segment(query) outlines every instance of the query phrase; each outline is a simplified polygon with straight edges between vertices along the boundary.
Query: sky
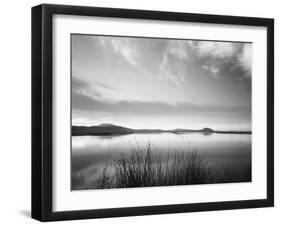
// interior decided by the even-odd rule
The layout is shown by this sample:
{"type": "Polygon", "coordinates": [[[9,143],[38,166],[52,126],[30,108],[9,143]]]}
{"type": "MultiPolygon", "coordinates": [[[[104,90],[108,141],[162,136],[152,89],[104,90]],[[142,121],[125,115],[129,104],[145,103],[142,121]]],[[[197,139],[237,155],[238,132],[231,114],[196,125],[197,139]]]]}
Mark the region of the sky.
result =
{"type": "Polygon", "coordinates": [[[72,88],[72,125],[95,125],[103,123],[110,123],[136,129],[174,129],[178,128],[199,129],[206,127],[219,130],[251,130],[251,108],[252,44],[248,43],[197,40],[186,40],[151,38],[85,35],[72,34],[71,40],[72,48],[71,60],[72,88]]]}

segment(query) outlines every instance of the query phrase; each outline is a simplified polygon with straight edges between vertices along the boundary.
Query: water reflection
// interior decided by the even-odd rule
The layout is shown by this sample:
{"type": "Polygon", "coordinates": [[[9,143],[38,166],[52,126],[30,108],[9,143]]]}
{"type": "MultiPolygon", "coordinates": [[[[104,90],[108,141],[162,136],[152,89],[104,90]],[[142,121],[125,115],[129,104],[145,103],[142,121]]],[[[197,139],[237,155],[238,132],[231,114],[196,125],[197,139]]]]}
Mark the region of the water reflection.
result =
{"type": "Polygon", "coordinates": [[[96,177],[98,172],[105,164],[108,159],[110,161],[119,159],[121,153],[129,153],[132,147],[145,148],[148,144],[152,145],[153,149],[163,155],[174,150],[181,150],[190,151],[191,149],[195,149],[200,153],[204,154],[208,160],[209,164],[218,169],[223,165],[232,169],[236,169],[238,173],[243,167],[251,164],[251,135],[247,134],[214,134],[192,133],[176,133],[161,133],[157,134],[133,134],[117,136],[72,136],[72,189],[81,189],[81,182],[78,178],[83,178],[86,182],[91,180],[96,177]]]}

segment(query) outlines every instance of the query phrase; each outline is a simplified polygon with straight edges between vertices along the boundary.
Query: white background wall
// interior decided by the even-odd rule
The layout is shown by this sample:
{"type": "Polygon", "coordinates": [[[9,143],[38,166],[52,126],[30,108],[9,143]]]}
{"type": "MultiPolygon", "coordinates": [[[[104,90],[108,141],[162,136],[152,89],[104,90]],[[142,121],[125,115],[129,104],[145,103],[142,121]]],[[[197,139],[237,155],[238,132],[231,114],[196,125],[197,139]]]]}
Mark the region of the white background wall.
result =
{"type": "MultiPolygon", "coordinates": [[[[1,13],[0,57],[1,61],[0,68],[0,136],[1,143],[0,154],[0,225],[36,225],[40,223],[30,218],[31,160],[31,99],[31,50],[31,6],[43,3],[42,1],[30,0],[25,1],[15,0],[13,1],[1,1],[1,13]]],[[[281,68],[278,63],[281,59],[280,50],[281,31],[280,26],[281,22],[280,5],[277,0],[257,1],[233,0],[212,0],[208,1],[198,0],[193,1],[183,0],[94,0],[63,0],[58,1],[48,1],[44,3],[66,4],[110,7],[129,8],[200,13],[235,15],[240,16],[269,17],[275,18],[275,104],[275,171],[276,191],[275,208],[268,208],[194,213],[161,215],[91,220],[60,222],[52,223],[63,225],[149,225],[230,225],[276,225],[280,221],[281,205],[280,189],[281,185],[280,173],[281,169],[280,165],[281,135],[281,106],[280,102],[281,94],[281,80],[279,76],[281,68]]]]}

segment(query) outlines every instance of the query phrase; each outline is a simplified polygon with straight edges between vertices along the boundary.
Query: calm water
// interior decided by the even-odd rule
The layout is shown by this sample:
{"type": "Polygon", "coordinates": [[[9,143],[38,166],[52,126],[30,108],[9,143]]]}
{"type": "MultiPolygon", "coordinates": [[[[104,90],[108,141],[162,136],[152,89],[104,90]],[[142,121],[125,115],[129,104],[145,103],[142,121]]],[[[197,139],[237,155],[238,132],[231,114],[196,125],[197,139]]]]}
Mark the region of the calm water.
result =
{"type": "Polygon", "coordinates": [[[204,154],[205,158],[208,160],[208,164],[219,172],[222,167],[235,171],[236,174],[243,174],[243,169],[251,167],[251,135],[243,134],[217,134],[205,135],[201,133],[174,134],[172,133],[163,133],[159,134],[134,134],[118,136],[72,136],[72,189],[83,189],[83,185],[81,183],[81,178],[83,178],[83,183],[87,183],[95,179],[100,169],[105,166],[107,160],[115,160],[119,159],[121,153],[129,153],[132,147],[145,148],[150,143],[155,151],[163,155],[176,149],[179,150],[190,151],[195,149],[200,153],[204,154]]]}

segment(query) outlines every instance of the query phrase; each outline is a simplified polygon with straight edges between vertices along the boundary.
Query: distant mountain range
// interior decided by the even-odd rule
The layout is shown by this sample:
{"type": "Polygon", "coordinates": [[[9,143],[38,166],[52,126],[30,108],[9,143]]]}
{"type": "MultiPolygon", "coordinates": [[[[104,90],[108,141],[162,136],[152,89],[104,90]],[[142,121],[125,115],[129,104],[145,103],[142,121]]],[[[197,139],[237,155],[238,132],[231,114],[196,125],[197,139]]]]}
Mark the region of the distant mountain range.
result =
{"type": "Polygon", "coordinates": [[[205,127],[205,128],[199,130],[185,129],[180,129],[180,128],[172,130],[150,129],[133,129],[116,125],[107,123],[103,123],[95,126],[72,126],[72,135],[74,136],[78,136],[89,135],[96,136],[117,135],[121,135],[137,133],[139,134],[164,133],[173,133],[177,134],[186,133],[203,133],[207,135],[210,134],[214,133],[229,134],[251,134],[251,131],[228,131],[214,130],[210,128],[205,127]]]}

